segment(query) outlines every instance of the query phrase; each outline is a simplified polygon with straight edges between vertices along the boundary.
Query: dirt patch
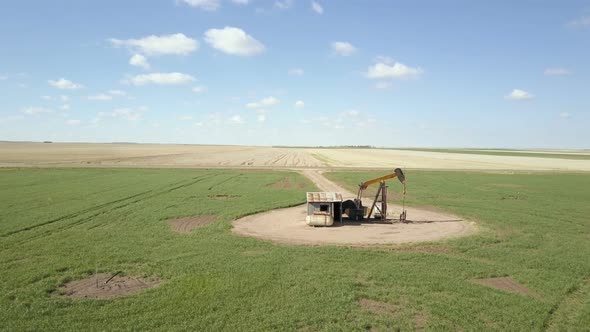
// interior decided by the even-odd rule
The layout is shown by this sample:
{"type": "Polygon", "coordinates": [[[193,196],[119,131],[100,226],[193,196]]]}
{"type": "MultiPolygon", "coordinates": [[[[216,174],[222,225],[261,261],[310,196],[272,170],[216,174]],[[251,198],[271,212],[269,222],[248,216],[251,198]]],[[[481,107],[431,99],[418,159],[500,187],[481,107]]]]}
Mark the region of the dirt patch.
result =
{"type": "Polygon", "coordinates": [[[189,217],[176,219],[168,220],[169,225],[172,230],[178,233],[190,233],[193,229],[205,226],[216,221],[217,217],[213,215],[202,215],[204,216],[189,217]]]}
{"type": "Polygon", "coordinates": [[[424,331],[426,326],[427,318],[427,317],[423,312],[419,312],[415,314],[413,319],[414,323],[414,327],[416,331],[424,331]]]}
{"type": "Polygon", "coordinates": [[[386,316],[393,317],[397,315],[399,311],[399,307],[396,305],[384,302],[382,302],[370,299],[363,298],[358,301],[360,306],[364,309],[374,314],[378,315],[382,315],[386,316]]]}
{"type": "Polygon", "coordinates": [[[122,276],[104,273],[84,279],[69,282],[59,289],[59,293],[65,297],[84,299],[112,299],[132,295],[146,289],[155,287],[163,283],[160,279],[152,278],[148,279],[136,277],[122,276]]]}
{"type": "Polygon", "coordinates": [[[299,182],[294,182],[292,181],[288,178],[282,178],[282,179],[266,186],[269,188],[280,189],[301,189],[305,188],[305,183],[299,182]]]}
{"type": "Polygon", "coordinates": [[[510,277],[495,277],[493,278],[475,279],[471,282],[489,287],[508,292],[521,294],[531,296],[535,296],[534,292],[531,291],[523,285],[519,283],[510,277]]]}
{"type": "MultiPolygon", "coordinates": [[[[274,210],[244,217],[234,221],[232,231],[238,234],[271,240],[280,243],[299,245],[341,245],[356,246],[379,245],[424,242],[474,234],[477,229],[473,222],[468,222],[457,216],[441,212],[437,212],[411,207],[406,208],[408,217],[411,223],[355,222],[335,223],[333,227],[309,227],[305,221],[307,207],[303,206],[274,210]]],[[[340,192],[344,199],[354,198],[356,195],[329,180],[319,170],[305,170],[301,173],[311,180],[321,191],[340,192]]],[[[401,206],[394,204],[389,204],[388,217],[391,219],[398,218],[402,210],[401,206]]],[[[370,205],[370,200],[364,200],[365,205],[370,205]]]]}

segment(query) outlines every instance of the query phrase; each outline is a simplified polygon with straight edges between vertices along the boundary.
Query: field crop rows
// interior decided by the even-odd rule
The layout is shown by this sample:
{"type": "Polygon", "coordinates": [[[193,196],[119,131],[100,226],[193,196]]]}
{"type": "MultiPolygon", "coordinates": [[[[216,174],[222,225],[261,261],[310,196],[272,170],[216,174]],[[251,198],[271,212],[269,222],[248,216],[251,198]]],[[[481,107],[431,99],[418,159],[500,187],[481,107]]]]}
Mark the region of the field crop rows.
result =
{"type": "MultiPolygon", "coordinates": [[[[2,203],[0,230],[0,330],[257,330],[487,330],[510,331],[537,330],[583,330],[590,325],[590,267],[589,224],[590,176],[583,174],[496,174],[445,172],[409,172],[407,201],[413,205],[432,205],[476,221],[482,229],[477,235],[435,243],[368,248],[285,246],[231,234],[230,221],[241,216],[304,202],[304,192],[314,190],[310,182],[296,173],[279,171],[159,169],[0,169],[0,199],[2,203]],[[122,271],[124,275],[161,278],[162,285],[132,296],[111,300],[81,300],[61,297],[59,287],[69,281],[91,276],[97,268],[99,273],[122,271]],[[198,215],[217,216],[216,222],[183,235],[170,230],[167,219],[198,215]],[[529,289],[531,295],[504,292],[473,282],[483,277],[510,277],[529,289]]],[[[379,173],[340,173],[329,176],[350,187],[379,173]]]]}

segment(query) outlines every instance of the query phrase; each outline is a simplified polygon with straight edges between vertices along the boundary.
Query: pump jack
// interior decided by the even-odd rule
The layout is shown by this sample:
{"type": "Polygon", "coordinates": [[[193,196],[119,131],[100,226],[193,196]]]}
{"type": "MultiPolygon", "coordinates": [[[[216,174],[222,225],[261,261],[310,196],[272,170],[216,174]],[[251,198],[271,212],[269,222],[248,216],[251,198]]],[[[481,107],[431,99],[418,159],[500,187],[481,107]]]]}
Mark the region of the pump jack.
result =
{"type": "Polygon", "coordinates": [[[379,183],[379,187],[377,191],[371,207],[366,216],[369,219],[375,210],[379,212],[379,216],[375,219],[386,220],[387,218],[387,193],[388,187],[386,184],[386,180],[397,178],[403,185],[404,208],[400,216],[400,222],[406,222],[405,199],[406,188],[405,185],[405,176],[403,172],[400,168],[396,168],[393,173],[360,183],[357,196],[353,201],[348,201],[343,203],[343,207],[347,213],[350,219],[359,221],[365,218],[366,207],[362,205],[362,199],[363,191],[373,184],[379,183]],[[381,203],[379,208],[378,202],[381,203]]]}

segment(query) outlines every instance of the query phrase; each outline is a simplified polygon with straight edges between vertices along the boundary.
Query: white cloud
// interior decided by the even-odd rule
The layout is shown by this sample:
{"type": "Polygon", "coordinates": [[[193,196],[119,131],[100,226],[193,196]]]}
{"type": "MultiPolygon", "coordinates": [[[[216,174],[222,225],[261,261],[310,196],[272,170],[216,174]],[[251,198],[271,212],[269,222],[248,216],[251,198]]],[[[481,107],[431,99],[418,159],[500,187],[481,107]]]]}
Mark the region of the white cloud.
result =
{"type": "Polygon", "coordinates": [[[89,96],[87,98],[88,100],[99,101],[108,101],[112,100],[113,97],[111,95],[105,94],[99,94],[95,95],[89,96]]]}
{"type": "Polygon", "coordinates": [[[331,43],[331,47],[333,52],[338,55],[345,56],[350,56],[356,53],[357,49],[353,45],[348,42],[338,41],[331,43]]]}
{"type": "Polygon", "coordinates": [[[54,112],[50,109],[48,109],[40,107],[29,107],[21,109],[21,112],[28,115],[34,115],[46,113],[50,113],[54,112]]]}
{"type": "Polygon", "coordinates": [[[511,93],[510,94],[505,96],[505,99],[510,100],[528,100],[534,98],[534,95],[533,95],[526,91],[518,89],[513,89],[511,93]]]}
{"type": "Polygon", "coordinates": [[[130,58],[129,63],[130,65],[141,67],[145,69],[149,69],[150,67],[150,65],[146,57],[140,54],[135,54],[130,58]]]}
{"type": "Polygon", "coordinates": [[[304,70],[300,68],[293,68],[288,71],[288,73],[289,75],[294,76],[302,76],[304,74],[304,70]]]}
{"type": "Polygon", "coordinates": [[[294,106],[297,108],[303,108],[305,107],[305,103],[301,100],[299,100],[295,102],[294,106]]]}
{"type": "Polygon", "coordinates": [[[189,82],[195,81],[194,77],[187,74],[180,73],[176,72],[170,73],[155,73],[139,75],[132,77],[129,81],[134,85],[139,86],[149,84],[174,85],[172,84],[185,84],[189,82]]]}
{"type": "Polygon", "coordinates": [[[115,96],[125,96],[126,94],[126,92],[121,90],[109,90],[109,92],[108,93],[115,96]]]}
{"type": "Polygon", "coordinates": [[[342,115],[351,117],[355,117],[359,115],[359,111],[355,110],[350,110],[343,112],[342,115]]]}
{"type": "Polygon", "coordinates": [[[184,121],[188,121],[193,119],[193,116],[189,115],[182,115],[184,116],[180,116],[179,119],[180,120],[184,121]]]}
{"type": "Polygon", "coordinates": [[[159,36],[151,35],[143,38],[122,40],[118,39],[110,39],[110,42],[115,46],[124,46],[143,54],[148,55],[164,55],[168,54],[185,55],[197,50],[199,47],[199,43],[194,39],[188,37],[181,33],[166,35],[159,36]]]}
{"type": "MultiPolygon", "coordinates": [[[[113,118],[121,118],[125,119],[129,121],[135,121],[140,120],[143,116],[143,112],[145,112],[145,109],[140,108],[139,110],[135,110],[128,108],[118,108],[113,110],[110,114],[113,118]]],[[[100,112],[99,115],[100,117],[100,112]]]]}
{"type": "Polygon", "coordinates": [[[419,67],[414,68],[410,67],[398,62],[394,62],[393,64],[389,64],[384,62],[379,62],[369,67],[367,73],[367,77],[373,79],[384,79],[389,78],[406,79],[410,79],[417,78],[423,74],[423,70],[419,67]]]}
{"type": "Polygon", "coordinates": [[[208,89],[204,86],[194,86],[192,89],[193,92],[196,93],[201,93],[206,91],[208,89]]]}
{"type": "Polygon", "coordinates": [[[231,55],[248,56],[256,55],[264,52],[265,46],[260,42],[239,28],[227,26],[222,29],[209,29],[204,34],[205,41],[214,48],[231,55]]]}
{"type": "Polygon", "coordinates": [[[571,73],[568,69],[562,68],[546,68],[544,72],[545,75],[556,76],[570,75],[571,73]]]}
{"type": "Polygon", "coordinates": [[[53,100],[53,97],[46,95],[40,97],[43,99],[46,100],[53,100]]]}
{"type": "Polygon", "coordinates": [[[0,81],[5,80],[6,80],[10,77],[4,75],[0,75],[0,81]]]}
{"type": "Polygon", "coordinates": [[[274,97],[270,96],[270,97],[263,98],[263,99],[257,102],[251,102],[246,104],[246,107],[250,109],[259,109],[276,105],[280,103],[280,100],[274,97]]]}
{"type": "Polygon", "coordinates": [[[70,104],[63,104],[61,107],[61,109],[65,111],[69,111],[71,108],[70,104]]]}
{"type": "Polygon", "coordinates": [[[562,118],[565,118],[566,119],[571,117],[572,115],[568,112],[562,112],[558,115],[562,118]]]}
{"type": "Polygon", "coordinates": [[[274,6],[279,9],[284,10],[289,9],[293,4],[293,0],[277,0],[276,2],[275,0],[274,6]]]}
{"type": "Polygon", "coordinates": [[[590,16],[586,16],[581,18],[573,20],[568,23],[569,26],[578,28],[589,27],[590,27],[590,16]]]}
{"type": "Polygon", "coordinates": [[[216,11],[220,6],[220,1],[218,0],[180,0],[183,2],[188,5],[192,7],[197,8],[208,11],[216,11]]]}
{"type": "Polygon", "coordinates": [[[83,86],[79,84],[77,84],[71,81],[64,78],[61,78],[57,80],[48,80],[48,83],[52,86],[59,89],[69,90],[73,90],[82,88],[83,86]]]}
{"type": "Polygon", "coordinates": [[[247,5],[249,2],[249,0],[232,0],[233,3],[239,5],[247,5]]]}
{"type": "Polygon", "coordinates": [[[67,102],[71,99],[66,95],[61,95],[60,98],[61,101],[63,102],[67,102]]]}
{"type": "Polygon", "coordinates": [[[391,87],[391,83],[387,81],[380,81],[375,84],[375,88],[381,90],[387,89],[391,87]]]}
{"type": "Polygon", "coordinates": [[[262,112],[257,114],[257,121],[261,123],[266,121],[266,114],[262,112]]]}
{"type": "Polygon", "coordinates": [[[74,119],[70,119],[66,121],[66,124],[69,125],[75,126],[80,124],[81,122],[80,120],[74,119]]]}
{"type": "Polygon", "coordinates": [[[242,124],[244,122],[243,118],[239,115],[235,115],[231,117],[230,117],[229,121],[234,124],[242,124]]]}
{"type": "Polygon", "coordinates": [[[320,4],[315,1],[313,1],[312,0],[311,5],[312,10],[318,14],[323,14],[323,8],[320,4]]]}

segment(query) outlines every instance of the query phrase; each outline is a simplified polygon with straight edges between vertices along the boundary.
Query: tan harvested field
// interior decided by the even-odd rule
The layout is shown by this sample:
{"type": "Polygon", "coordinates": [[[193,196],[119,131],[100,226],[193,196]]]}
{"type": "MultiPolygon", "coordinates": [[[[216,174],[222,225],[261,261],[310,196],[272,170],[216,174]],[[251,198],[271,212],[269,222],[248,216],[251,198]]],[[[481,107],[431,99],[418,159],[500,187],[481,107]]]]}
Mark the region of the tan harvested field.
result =
{"type": "Polygon", "coordinates": [[[4,143],[0,144],[0,167],[21,166],[53,166],[164,167],[289,168],[388,168],[401,167],[415,169],[444,169],[503,170],[546,170],[569,171],[590,171],[590,160],[579,160],[537,157],[485,155],[386,149],[326,149],[304,148],[282,148],[243,146],[179,145],[151,144],[32,143],[4,143]]]}

